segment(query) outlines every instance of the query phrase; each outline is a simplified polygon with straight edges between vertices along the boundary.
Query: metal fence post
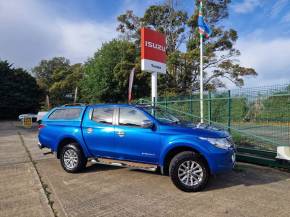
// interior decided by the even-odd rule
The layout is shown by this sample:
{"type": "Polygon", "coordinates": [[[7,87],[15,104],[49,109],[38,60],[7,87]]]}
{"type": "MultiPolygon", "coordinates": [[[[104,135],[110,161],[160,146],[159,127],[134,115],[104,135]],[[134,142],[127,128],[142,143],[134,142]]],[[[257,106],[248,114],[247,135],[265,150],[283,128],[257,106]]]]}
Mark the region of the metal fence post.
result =
{"type": "Polygon", "coordinates": [[[190,94],[190,114],[193,115],[193,107],[192,98],[192,94],[190,94]]]}
{"type": "Polygon", "coordinates": [[[211,124],[211,120],[212,112],[212,108],[211,95],[211,91],[209,91],[208,94],[208,122],[210,126],[211,124]]]}
{"type": "Polygon", "coordinates": [[[168,102],[167,95],[165,95],[165,108],[166,112],[168,108],[168,102]]]}
{"type": "Polygon", "coordinates": [[[232,130],[231,129],[231,92],[232,91],[228,90],[228,131],[232,130]]]}
{"type": "Polygon", "coordinates": [[[192,97],[192,95],[190,95],[190,113],[192,116],[193,110],[192,97]]]}

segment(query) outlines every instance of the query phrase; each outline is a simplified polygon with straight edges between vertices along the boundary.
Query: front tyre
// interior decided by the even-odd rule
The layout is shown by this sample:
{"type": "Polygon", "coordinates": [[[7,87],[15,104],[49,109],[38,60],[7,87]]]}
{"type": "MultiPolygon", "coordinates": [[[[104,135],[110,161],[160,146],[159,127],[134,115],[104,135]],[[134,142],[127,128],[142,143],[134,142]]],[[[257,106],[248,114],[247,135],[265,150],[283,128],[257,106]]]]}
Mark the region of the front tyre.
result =
{"type": "Polygon", "coordinates": [[[64,170],[70,173],[74,173],[79,172],[85,168],[87,161],[82,151],[77,143],[72,143],[64,146],[61,152],[61,154],[60,158],[61,164],[64,170]]]}
{"type": "Polygon", "coordinates": [[[169,170],[170,176],[172,181],[176,187],[183,191],[188,192],[196,192],[204,189],[207,184],[209,177],[209,172],[204,160],[195,153],[190,151],[186,151],[178,154],[171,160],[169,170]]]}

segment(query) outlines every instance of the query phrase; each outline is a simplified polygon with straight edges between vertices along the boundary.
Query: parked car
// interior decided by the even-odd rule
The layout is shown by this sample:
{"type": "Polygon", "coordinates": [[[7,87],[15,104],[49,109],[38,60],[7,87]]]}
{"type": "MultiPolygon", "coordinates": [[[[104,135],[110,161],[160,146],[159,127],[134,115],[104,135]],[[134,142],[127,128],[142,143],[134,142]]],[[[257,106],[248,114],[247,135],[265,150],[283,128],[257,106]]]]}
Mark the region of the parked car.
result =
{"type": "Polygon", "coordinates": [[[18,118],[21,122],[24,118],[31,118],[33,122],[36,122],[37,120],[37,115],[35,114],[30,113],[26,114],[22,114],[18,116],[18,118]]]}
{"type": "Polygon", "coordinates": [[[180,189],[184,191],[190,192],[202,190],[208,182],[210,175],[228,171],[232,169],[235,163],[235,148],[230,136],[227,132],[209,127],[203,126],[199,127],[195,125],[186,123],[166,111],[162,109],[149,106],[127,105],[120,105],[116,104],[110,105],[105,104],[101,105],[75,106],[69,106],[54,108],[42,118],[42,122],[39,126],[39,148],[47,147],[57,154],[56,155],[65,171],[72,173],[78,172],[84,169],[89,159],[95,162],[145,169],[146,170],[160,170],[162,174],[169,174],[174,184],[180,189]]]}

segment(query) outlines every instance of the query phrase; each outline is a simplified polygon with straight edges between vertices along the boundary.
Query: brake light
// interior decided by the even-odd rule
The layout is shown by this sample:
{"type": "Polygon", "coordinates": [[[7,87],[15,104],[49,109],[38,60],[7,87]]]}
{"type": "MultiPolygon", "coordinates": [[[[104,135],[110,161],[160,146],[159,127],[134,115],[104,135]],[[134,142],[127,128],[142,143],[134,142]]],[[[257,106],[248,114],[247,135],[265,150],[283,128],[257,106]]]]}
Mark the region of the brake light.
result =
{"type": "Polygon", "coordinates": [[[39,130],[45,127],[45,125],[43,124],[39,124],[38,127],[39,130]]]}

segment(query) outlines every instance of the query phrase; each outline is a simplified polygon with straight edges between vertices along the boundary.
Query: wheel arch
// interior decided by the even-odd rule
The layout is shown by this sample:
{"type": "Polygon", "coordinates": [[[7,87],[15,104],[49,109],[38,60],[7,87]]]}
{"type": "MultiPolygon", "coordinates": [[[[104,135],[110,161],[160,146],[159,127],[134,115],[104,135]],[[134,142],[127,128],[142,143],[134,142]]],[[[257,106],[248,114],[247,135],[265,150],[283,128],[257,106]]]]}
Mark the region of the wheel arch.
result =
{"type": "Polygon", "coordinates": [[[169,172],[169,166],[172,159],[178,154],[185,151],[191,151],[197,154],[202,158],[205,163],[209,171],[210,171],[209,163],[208,161],[200,149],[197,148],[187,144],[180,144],[176,145],[167,150],[162,160],[161,173],[167,175],[169,172]]]}
{"type": "Polygon", "coordinates": [[[78,145],[78,146],[85,156],[87,156],[86,149],[84,149],[80,142],[75,138],[71,137],[66,137],[62,138],[59,142],[57,146],[56,155],[58,160],[60,158],[60,154],[63,147],[68,144],[73,143],[79,144],[78,145]]]}

